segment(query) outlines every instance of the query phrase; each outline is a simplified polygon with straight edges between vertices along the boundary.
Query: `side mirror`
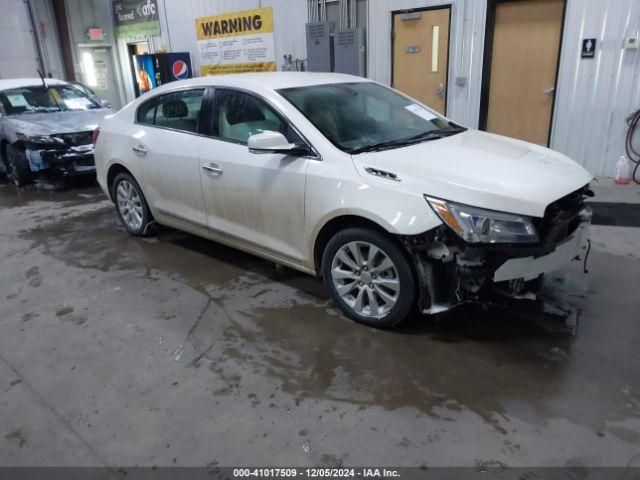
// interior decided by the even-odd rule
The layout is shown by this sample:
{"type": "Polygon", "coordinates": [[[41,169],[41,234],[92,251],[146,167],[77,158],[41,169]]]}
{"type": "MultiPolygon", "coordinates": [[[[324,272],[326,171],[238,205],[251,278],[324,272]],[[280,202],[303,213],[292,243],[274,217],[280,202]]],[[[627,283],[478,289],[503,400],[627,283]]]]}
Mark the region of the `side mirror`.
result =
{"type": "Polygon", "coordinates": [[[299,144],[289,143],[284,135],[278,132],[266,131],[251,136],[248,140],[248,147],[250,152],[255,154],[276,153],[295,156],[302,156],[311,154],[308,147],[299,144]]]}

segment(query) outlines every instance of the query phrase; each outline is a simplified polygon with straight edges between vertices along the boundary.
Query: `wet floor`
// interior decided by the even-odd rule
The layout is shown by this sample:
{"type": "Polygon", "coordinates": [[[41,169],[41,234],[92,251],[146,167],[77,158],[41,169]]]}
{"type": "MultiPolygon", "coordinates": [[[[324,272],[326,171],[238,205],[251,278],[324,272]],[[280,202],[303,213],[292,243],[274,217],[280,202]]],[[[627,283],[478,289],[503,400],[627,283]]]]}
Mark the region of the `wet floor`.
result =
{"type": "Polygon", "coordinates": [[[347,321],[330,303],[320,281],[204,239],[168,229],[151,239],[132,238],[119,226],[113,208],[94,184],[50,188],[36,187],[18,192],[5,183],[0,188],[0,465],[373,465],[550,465],[640,465],[640,299],[640,228],[593,227],[589,275],[582,274],[582,265],[573,264],[547,281],[550,301],[546,311],[464,308],[435,319],[416,317],[394,331],[373,330],[347,321]]]}

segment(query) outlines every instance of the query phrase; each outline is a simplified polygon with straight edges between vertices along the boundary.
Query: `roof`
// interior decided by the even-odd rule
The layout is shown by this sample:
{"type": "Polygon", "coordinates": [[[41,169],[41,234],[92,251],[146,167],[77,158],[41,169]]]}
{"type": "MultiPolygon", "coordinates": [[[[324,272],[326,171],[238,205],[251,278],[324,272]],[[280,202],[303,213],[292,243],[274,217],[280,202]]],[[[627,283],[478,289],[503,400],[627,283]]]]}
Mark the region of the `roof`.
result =
{"type": "MultiPolygon", "coordinates": [[[[42,80],[38,77],[36,78],[28,78],[6,79],[0,79],[0,90],[42,85],[42,80]]],[[[57,85],[66,84],[67,82],[57,79],[45,78],[46,83],[49,85],[57,85]]]]}
{"type": "MultiPolygon", "coordinates": [[[[182,81],[183,84],[194,85],[209,85],[213,84],[224,85],[259,85],[266,88],[274,90],[285,88],[290,88],[334,83],[365,82],[372,81],[365,78],[356,76],[334,73],[304,72],[258,72],[256,73],[241,73],[199,77],[182,81]]],[[[180,82],[172,82],[168,85],[175,86],[180,82]]]]}

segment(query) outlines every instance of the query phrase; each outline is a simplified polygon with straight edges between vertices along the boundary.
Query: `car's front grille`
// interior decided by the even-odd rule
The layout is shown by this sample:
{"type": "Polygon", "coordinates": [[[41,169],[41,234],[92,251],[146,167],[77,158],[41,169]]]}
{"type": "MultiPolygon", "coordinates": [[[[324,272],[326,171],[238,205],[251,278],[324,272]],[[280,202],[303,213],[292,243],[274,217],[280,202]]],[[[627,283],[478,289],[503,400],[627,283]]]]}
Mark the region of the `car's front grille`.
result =
{"type": "Polygon", "coordinates": [[[584,200],[589,194],[588,184],[586,186],[552,203],[547,207],[543,218],[535,220],[534,224],[543,243],[549,246],[555,245],[563,241],[575,231],[581,222],[579,215],[584,206],[584,200]]]}
{"type": "Polygon", "coordinates": [[[79,146],[88,145],[92,144],[92,131],[87,131],[83,132],[60,134],[54,136],[63,140],[67,146],[79,146]]]}

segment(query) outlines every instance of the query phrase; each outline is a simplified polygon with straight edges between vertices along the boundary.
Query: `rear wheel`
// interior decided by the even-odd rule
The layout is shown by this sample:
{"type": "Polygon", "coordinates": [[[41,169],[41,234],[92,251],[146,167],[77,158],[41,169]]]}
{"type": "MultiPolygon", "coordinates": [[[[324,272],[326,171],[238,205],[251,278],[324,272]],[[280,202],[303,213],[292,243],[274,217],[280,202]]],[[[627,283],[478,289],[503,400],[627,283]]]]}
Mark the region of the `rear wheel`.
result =
{"type": "Polygon", "coordinates": [[[322,267],[323,279],[332,299],[343,311],[346,315],[360,323],[376,327],[389,327],[397,325],[409,315],[415,305],[416,285],[410,261],[397,243],[383,234],[374,230],[361,228],[350,228],[339,232],[328,242],[323,255],[322,267]]]}
{"type": "Polygon", "coordinates": [[[23,187],[33,183],[33,174],[28,163],[25,153],[11,145],[6,145],[6,175],[8,179],[18,187],[23,187]]]}
{"type": "Polygon", "coordinates": [[[112,197],[115,203],[117,212],[120,220],[124,228],[131,234],[135,236],[148,236],[155,233],[155,222],[149,208],[145,198],[139,185],[135,179],[128,173],[124,172],[117,175],[112,184],[112,197]]]}

